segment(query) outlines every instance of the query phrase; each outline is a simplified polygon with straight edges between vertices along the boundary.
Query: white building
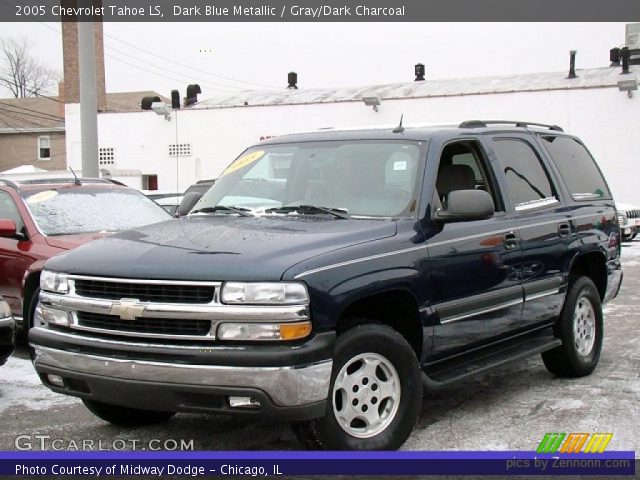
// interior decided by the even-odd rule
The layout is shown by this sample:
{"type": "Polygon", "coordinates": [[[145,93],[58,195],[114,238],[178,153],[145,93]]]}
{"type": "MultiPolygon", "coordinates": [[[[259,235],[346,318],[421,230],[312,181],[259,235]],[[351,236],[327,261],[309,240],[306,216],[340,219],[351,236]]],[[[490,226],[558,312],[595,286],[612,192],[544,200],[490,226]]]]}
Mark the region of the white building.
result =
{"type": "MultiPolygon", "coordinates": [[[[372,126],[381,124],[396,125],[403,114],[405,126],[416,123],[453,124],[472,119],[511,119],[560,125],[567,131],[582,138],[598,161],[617,200],[640,205],[640,138],[640,96],[630,96],[618,88],[619,80],[636,80],[640,67],[632,65],[630,74],[621,75],[621,67],[577,70],[577,78],[569,79],[566,72],[546,73],[479,78],[461,78],[348,88],[270,91],[250,91],[215,97],[173,112],[169,121],[151,111],[116,113],[99,113],[98,119],[100,151],[112,154],[101,168],[140,171],[144,176],[156,175],[159,190],[181,191],[198,179],[216,177],[245,148],[267,137],[328,127],[372,126]],[[376,97],[381,101],[377,111],[363,103],[362,97],[376,97]]],[[[66,106],[66,133],[68,164],[74,168],[81,167],[79,105],[71,104],[66,106]]]]}

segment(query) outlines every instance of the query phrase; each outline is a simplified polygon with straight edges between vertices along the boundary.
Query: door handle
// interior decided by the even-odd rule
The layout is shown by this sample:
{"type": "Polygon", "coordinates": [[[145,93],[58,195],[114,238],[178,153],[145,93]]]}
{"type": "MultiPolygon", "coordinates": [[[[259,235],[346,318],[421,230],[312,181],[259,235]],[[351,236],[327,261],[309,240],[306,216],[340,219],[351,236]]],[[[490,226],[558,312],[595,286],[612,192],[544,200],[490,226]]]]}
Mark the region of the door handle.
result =
{"type": "Polygon", "coordinates": [[[508,232],[503,235],[503,240],[505,248],[511,250],[518,248],[520,241],[519,243],[519,238],[516,232],[512,231],[508,232]]]}
{"type": "Polygon", "coordinates": [[[567,222],[563,222],[558,225],[558,232],[561,238],[562,237],[567,237],[571,235],[571,227],[569,223],[567,222]]]}

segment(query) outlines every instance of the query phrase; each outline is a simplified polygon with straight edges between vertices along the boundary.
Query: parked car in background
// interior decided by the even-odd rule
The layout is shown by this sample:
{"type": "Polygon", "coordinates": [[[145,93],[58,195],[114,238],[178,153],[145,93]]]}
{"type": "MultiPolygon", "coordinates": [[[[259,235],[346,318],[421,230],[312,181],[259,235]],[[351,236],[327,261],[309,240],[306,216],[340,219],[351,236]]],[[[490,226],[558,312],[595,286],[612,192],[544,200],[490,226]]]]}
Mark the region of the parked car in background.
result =
{"type": "Polygon", "coordinates": [[[172,192],[161,192],[155,191],[143,190],[142,193],[162,207],[174,216],[175,216],[179,206],[183,198],[183,194],[172,192]]]}
{"type": "Polygon", "coordinates": [[[618,214],[618,218],[620,225],[622,237],[623,241],[629,241],[634,239],[640,230],[640,207],[629,204],[616,202],[616,206],[618,214]]]}
{"type": "Polygon", "coordinates": [[[176,216],[180,217],[186,215],[203,195],[213,186],[217,179],[206,179],[199,181],[187,188],[176,212],[176,216]]]}
{"type": "Polygon", "coordinates": [[[0,292],[9,304],[18,327],[24,326],[25,331],[30,327],[38,298],[41,269],[45,261],[53,256],[110,233],[166,220],[172,218],[168,212],[136,190],[102,179],[46,178],[40,175],[34,177],[0,177],[0,280],[0,292]]]}
{"type": "Polygon", "coordinates": [[[4,364],[13,351],[14,347],[15,331],[15,325],[12,317],[10,308],[6,301],[0,295],[0,365],[4,364]]]}

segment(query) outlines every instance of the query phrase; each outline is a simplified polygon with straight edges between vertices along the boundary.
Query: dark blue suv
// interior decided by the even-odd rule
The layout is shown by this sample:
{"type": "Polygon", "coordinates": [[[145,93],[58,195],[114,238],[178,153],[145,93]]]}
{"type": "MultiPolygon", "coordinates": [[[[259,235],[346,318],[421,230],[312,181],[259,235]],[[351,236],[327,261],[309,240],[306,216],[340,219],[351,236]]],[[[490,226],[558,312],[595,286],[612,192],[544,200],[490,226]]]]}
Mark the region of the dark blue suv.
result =
{"type": "Polygon", "coordinates": [[[517,122],[468,121],[456,126],[318,132],[278,137],[251,147],[232,163],[186,217],[110,236],[49,260],[41,276],[41,295],[31,336],[35,366],[44,383],[54,391],[80,397],[92,412],[113,424],[136,425],[160,421],[179,411],[273,415],[290,420],[300,441],[309,448],[346,449],[396,449],[407,439],[419,414],[424,390],[443,386],[510,361],[540,353],[548,369],[557,376],[576,377],[591,374],[599,359],[603,337],[602,304],[615,296],[621,285],[620,234],[614,202],[603,176],[583,143],[556,126],[517,122]]]}

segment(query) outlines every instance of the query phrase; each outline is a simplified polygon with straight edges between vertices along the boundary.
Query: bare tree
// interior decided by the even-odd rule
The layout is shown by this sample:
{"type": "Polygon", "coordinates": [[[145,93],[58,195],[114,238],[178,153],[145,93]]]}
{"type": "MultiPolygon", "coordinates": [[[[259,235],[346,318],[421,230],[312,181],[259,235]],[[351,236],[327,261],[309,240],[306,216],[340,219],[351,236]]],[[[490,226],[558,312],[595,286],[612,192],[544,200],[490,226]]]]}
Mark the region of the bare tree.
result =
{"type": "Polygon", "coordinates": [[[33,57],[30,52],[32,46],[27,38],[6,38],[2,37],[0,41],[0,85],[9,90],[14,97],[26,97],[44,95],[56,84],[58,77],[57,73],[33,57]]]}

